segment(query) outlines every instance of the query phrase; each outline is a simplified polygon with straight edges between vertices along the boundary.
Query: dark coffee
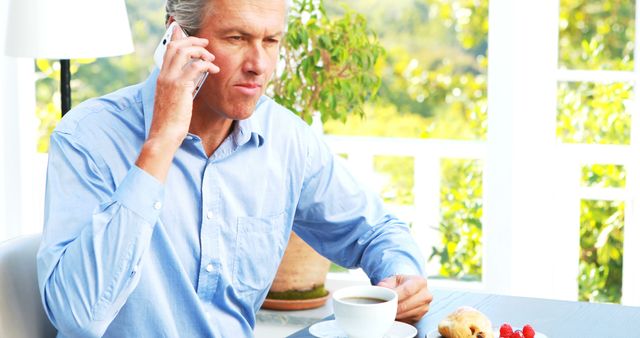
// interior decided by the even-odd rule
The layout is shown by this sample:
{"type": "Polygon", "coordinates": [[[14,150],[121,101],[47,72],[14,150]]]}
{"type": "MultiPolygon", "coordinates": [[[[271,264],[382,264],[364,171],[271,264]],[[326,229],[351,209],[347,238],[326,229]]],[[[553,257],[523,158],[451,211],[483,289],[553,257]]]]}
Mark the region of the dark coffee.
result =
{"type": "Polygon", "coordinates": [[[340,299],[344,302],[356,304],[377,304],[386,302],[386,300],[377,298],[369,297],[347,297],[340,299]]]}

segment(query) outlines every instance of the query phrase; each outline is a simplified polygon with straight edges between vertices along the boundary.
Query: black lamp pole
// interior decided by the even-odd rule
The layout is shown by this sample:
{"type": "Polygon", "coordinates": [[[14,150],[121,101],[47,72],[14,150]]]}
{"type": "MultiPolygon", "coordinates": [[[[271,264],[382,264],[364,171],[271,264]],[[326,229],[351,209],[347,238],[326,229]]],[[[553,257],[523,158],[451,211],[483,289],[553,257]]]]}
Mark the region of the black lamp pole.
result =
{"type": "Polygon", "coordinates": [[[61,71],[61,78],[60,82],[61,90],[61,116],[64,116],[71,108],[71,97],[70,80],[71,76],[70,69],[70,59],[60,59],[61,71]]]}

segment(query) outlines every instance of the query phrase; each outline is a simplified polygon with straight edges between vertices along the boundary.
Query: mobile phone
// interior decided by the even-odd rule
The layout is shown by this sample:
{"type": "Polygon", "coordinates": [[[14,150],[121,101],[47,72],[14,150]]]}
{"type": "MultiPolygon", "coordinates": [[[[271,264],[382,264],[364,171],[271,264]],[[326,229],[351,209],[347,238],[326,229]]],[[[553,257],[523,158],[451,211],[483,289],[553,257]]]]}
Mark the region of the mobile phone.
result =
{"type": "MultiPolygon", "coordinates": [[[[187,37],[188,35],[185,31],[179,28],[179,25],[174,20],[167,29],[158,45],[155,50],[154,55],[154,61],[158,68],[162,70],[163,61],[166,50],[168,44],[171,40],[173,33],[176,28],[180,29],[184,37],[187,37]]],[[[192,95],[194,100],[200,90],[209,73],[205,71],[201,74],[196,83],[196,86],[194,90],[192,95]]],[[[200,59],[193,59],[189,62],[195,62],[200,59]]]]}

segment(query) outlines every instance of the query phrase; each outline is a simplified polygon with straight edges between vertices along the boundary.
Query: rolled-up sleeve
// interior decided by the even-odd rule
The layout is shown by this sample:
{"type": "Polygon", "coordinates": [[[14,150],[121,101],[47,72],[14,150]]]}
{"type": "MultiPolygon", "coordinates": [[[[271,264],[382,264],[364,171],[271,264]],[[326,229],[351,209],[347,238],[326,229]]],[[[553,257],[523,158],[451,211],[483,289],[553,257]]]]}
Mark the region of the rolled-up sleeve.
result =
{"type": "Polygon", "coordinates": [[[333,261],[347,268],[362,268],[374,284],[387,277],[400,274],[413,275],[424,275],[424,260],[418,247],[411,235],[408,225],[386,211],[382,201],[375,193],[366,189],[346,168],[341,162],[332,155],[326,144],[315,135],[310,135],[304,181],[294,220],[294,231],[321,254],[333,261]]]}
{"type": "Polygon", "coordinates": [[[138,271],[142,266],[152,233],[162,208],[164,189],[160,182],[136,166],[132,166],[121,182],[115,182],[103,164],[97,152],[91,151],[77,142],[72,135],[55,131],[51,137],[45,201],[45,223],[42,243],[38,253],[38,271],[39,285],[46,312],[55,327],[67,337],[99,337],[103,334],[139,281],[138,271]]]}

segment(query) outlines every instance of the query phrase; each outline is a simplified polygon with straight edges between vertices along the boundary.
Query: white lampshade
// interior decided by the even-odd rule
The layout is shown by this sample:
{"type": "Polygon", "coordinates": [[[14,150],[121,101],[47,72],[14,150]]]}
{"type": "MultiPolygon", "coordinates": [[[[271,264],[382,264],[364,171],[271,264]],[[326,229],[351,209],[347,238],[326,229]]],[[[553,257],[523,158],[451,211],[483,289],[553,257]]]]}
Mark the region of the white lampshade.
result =
{"type": "Polygon", "coordinates": [[[66,59],[104,57],[127,54],[133,52],[133,44],[124,0],[10,0],[7,26],[6,47],[5,52],[7,56],[59,59],[66,59]]]}

